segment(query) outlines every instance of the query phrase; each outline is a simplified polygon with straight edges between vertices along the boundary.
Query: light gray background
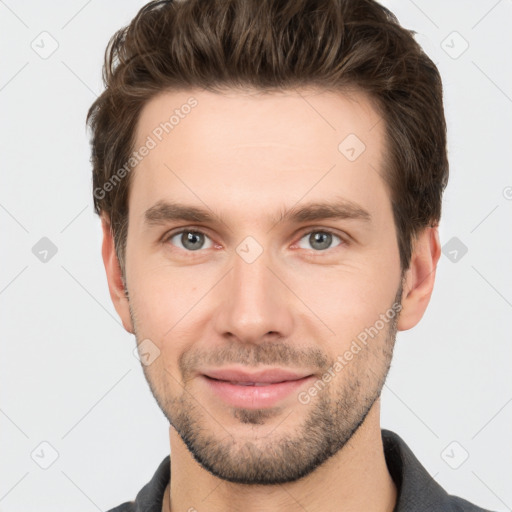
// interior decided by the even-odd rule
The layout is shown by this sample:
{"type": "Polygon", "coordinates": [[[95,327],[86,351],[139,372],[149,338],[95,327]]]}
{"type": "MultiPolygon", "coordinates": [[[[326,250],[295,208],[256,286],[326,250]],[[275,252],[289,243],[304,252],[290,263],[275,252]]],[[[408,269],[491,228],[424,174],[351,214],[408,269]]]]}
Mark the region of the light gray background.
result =
{"type": "MultiPolygon", "coordinates": [[[[0,199],[1,250],[0,301],[2,339],[0,413],[1,436],[0,511],[105,510],[134,497],[169,451],[167,423],[150,393],[134,353],[135,338],[124,331],[111,303],[101,257],[101,228],[93,212],[88,139],[84,124],[87,108],[102,90],[101,69],[104,49],[112,33],[129,22],[144,2],[84,0],[43,2],[0,0],[0,36],[1,176],[0,199]],[[31,250],[42,237],[49,237],[58,252],[44,264],[31,250]],[[50,50],[53,38],[59,46],[46,60],[39,53],[50,50]],[[51,463],[54,449],[59,456],[47,470],[39,466],[51,463]]],[[[448,246],[438,265],[436,287],[428,310],[418,327],[398,335],[394,361],[383,394],[382,426],[393,430],[403,437],[429,472],[447,490],[487,508],[504,511],[512,508],[512,383],[511,374],[512,250],[511,235],[512,191],[511,156],[512,100],[512,1],[388,1],[384,3],[393,10],[403,25],[418,32],[417,38],[440,69],[444,82],[451,171],[440,230],[442,245],[455,237],[469,249],[465,255],[448,246]]]]}

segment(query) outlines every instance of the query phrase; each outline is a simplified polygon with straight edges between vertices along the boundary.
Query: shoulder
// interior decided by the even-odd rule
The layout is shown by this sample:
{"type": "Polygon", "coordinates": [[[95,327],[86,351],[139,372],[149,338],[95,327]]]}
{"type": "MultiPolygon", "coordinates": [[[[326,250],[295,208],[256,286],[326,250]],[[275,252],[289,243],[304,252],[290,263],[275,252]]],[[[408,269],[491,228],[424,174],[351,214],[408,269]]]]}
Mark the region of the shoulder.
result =
{"type": "Polygon", "coordinates": [[[397,488],[397,503],[394,512],[490,512],[460,497],[448,494],[434,479],[423,466],[403,439],[392,431],[381,429],[385,457],[389,472],[393,479],[397,488]]]}
{"type": "Polygon", "coordinates": [[[151,479],[138,493],[134,501],[127,501],[107,511],[108,512],[161,512],[162,504],[165,490],[170,480],[170,455],[167,455],[161,462],[155,472],[151,479]]]}

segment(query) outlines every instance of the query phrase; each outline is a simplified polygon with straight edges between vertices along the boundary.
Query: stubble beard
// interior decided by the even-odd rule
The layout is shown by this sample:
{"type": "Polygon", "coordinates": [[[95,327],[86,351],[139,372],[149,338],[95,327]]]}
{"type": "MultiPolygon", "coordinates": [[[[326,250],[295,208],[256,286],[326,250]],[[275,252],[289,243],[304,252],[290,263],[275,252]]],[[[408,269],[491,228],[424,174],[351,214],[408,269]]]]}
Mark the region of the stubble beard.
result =
{"type": "MultiPolygon", "coordinates": [[[[175,429],[194,458],[201,466],[215,476],[230,482],[243,484],[276,485],[295,481],[308,475],[344,447],[364,422],[370,410],[380,395],[389,371],[396,337],[398,313],[387,323],[386,332],[368,342],[360,352],[306,405],[298,401],[289,412],[280,407],[265,409],[232,408],[232,416],[241,424],[253,425],[249,439],[242,439],[236,429],[226,427],[207,410],[207,404],[201,404],[201,397],[195,397],[187,387],[190,381],[183,377],[184,387],[179,397],[173,397],[166,391],[165,380],[175,381],[164,373],[159,377],[146,366],[142,365],[145,376],[155,400],[171,425],[175,429]],[[275,417],[279,418],[274,428],[264,436],[258,436],[258,425],[264,425],[275,417]],[[291,432],[289,426],[296,416],[305,417],[291,432]],[[164,383],[163,390],[156,382],[164,383]]],[[[283,362],[282,354],[289,353],[290,348],[278,344],[253,345],[250,359],[276,365],[283,362]]],[[[400,304],[402,286],[396,294],[395,304],[400,304]]],[[[135,328],[135,316],[129,308],[135,328]]],[[[140,340],[135,329],[138,344],[140,340]]]]}

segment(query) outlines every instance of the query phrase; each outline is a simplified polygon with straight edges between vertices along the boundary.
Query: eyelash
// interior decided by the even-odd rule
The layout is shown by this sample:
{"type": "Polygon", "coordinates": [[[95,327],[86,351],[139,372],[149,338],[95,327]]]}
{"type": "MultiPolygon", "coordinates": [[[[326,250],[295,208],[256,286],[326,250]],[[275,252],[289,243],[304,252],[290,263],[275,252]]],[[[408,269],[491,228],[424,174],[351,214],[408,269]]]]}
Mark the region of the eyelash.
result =
{"type": "MultiPolygon", "coordinates": [[[[348,245],[347,237],[344,237],[332,230],[327,228],[310,228],[309,231],[302,232],[298,241],[293,245],[297,245],[306,235],[313,233],[327,233],[340,239],[340,245],[323,250],[309,249],[316,255],[321,255],[333,249],[348,245]]],[[[162,237],[162,243],[166,244],[174,237],[185,232],[204,235],[205,237],[210,238],[206,232],[194,227],[185,227],[178,230],[167,233],[162,237]]],[[[203,248],[196,251],[191,251],[177,247],[174,248],[184,251],[191,254],[195,253],[199,253],[203,251],[203,248]]]]}

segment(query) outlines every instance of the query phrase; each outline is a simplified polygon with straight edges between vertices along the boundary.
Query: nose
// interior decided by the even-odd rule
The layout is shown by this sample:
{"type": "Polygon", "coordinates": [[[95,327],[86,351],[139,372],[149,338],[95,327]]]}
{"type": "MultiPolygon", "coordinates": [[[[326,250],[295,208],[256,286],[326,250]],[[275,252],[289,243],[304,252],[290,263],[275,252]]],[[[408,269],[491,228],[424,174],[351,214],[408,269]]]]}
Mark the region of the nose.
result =
{"type": "Polygon", "coordinates": [[[216,313],[215,326],[219,335],[233,338],[244,343],[257,343],[266,340],[271,336],[278,338],[288,338],[293,331],[293,294],[282,281],[285,281],[264,251],[255,261],[249,262],[235,252],[233,256],[232,269],[221,282],[221,286],[218,292],[220,296],[219,305],[216,313]]]}

